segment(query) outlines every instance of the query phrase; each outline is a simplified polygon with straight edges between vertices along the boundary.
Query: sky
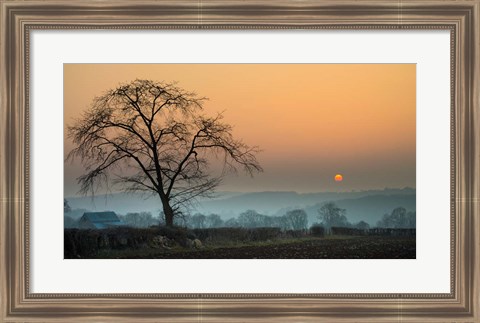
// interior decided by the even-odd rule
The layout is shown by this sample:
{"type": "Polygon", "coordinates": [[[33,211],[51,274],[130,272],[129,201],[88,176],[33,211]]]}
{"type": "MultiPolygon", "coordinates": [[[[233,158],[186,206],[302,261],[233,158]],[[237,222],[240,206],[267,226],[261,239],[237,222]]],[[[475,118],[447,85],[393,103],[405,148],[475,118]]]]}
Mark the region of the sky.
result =
{"type": "MultiPolygon", "coordinates": [[[[257,157],[264,171],[252,178],[240,172],[226,177],[217,191],[255,192],[260,191],[295,191],[299,193],[333,191],[343,191],[410,187],[415,188],[416,174],[416,64],[64,64],[64,125],[72,125],[90,105],[95,97],[122,84],[138,79],[147,79],[156,81],[177,82],[177,86],[209,98],[204,107],[205,114],[214,115],[223,111],[224,121],[232,125],[234,137],[242,140],[250,146],[258,146],[261,150],[257,157]],[[334,181],[337,174],[342,174],[342,181],[334,181]]],[[[66,162],[64,172],[65,196],[74,196],[79,190],[76,178],[84,172],[80,162],[66,162]]],[[[64,131],[64,156],[74,147],[64,131]]]]}

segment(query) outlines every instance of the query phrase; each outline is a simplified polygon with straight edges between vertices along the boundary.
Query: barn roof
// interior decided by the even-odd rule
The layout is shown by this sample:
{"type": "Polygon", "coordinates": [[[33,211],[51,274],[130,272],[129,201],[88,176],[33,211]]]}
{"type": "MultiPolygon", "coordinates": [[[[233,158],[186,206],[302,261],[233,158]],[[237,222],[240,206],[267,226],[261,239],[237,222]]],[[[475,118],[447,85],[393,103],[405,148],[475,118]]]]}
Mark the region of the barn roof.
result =
{"type": "Polygon", "coordinates": [[[120,220],[115,213],[116,212],[110,211],[106,211],[104,212],[85,212],[83,215],[84,218],[92,222],[116,222],[120,221],[120,220]]]}
{"type": "Polygon", "coordinates": [[[111,211],[107,211],[103,212],[85,212],[80,220],[84,222],[89,222],[94,225],[95,228],[100,229],[108,228],[114,226],[121,226],[125,225],[124,222],[119,219],[115,212],[111,211]]]}

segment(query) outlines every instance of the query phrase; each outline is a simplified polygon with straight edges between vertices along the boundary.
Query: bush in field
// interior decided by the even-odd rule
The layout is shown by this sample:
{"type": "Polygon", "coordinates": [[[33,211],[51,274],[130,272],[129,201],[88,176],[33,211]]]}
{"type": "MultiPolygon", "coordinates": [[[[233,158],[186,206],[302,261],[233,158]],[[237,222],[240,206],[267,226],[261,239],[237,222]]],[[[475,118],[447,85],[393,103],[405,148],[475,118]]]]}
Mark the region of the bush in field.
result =
{"type": "Polygon", "coordinates": [[[313,236],[319,237],[323,237],[325,234],[325,228],[322,226],[318,224],[315,224],[310,227],[310,234],[313,236]]]}

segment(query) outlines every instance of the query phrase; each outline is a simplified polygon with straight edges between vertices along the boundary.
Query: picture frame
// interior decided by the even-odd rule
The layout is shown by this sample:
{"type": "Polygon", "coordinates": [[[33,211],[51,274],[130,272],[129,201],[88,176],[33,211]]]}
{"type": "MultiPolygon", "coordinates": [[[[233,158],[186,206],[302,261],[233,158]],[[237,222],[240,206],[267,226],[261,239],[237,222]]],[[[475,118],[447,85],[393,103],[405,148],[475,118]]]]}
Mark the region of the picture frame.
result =
{"type": "Polygon", "coordinates": [[[42,321],[49,322],[60,321],[187,322],[191,321],[222,322],[228,321],[327,322],[475,322],[479,320],[480,293],[479,256],[479,179],[480,157],[476,148],[479,144],[480,74],[478,68],[480,61],[480,2],[476,0],[452,1],[326,1],[203,1],[199,2],[181,1],[63,1],[16,1],[0,0],[1,9],[0,96],[0,158],[0,319],[6,322],[42,321]],[[89,29],[93,30],[112,29],[192,29],[326,29],[379,30],[432,29],[449,30],[451,35],[451,103],[453,110],[451,177],[452,182],[451,201],[452,209],[451,228],[451,293],[381,294],[360,293],[342,294],[196,293],[172,294],[42,294],[30,292],[30,224],[29,219],[30,201],[29,178],[30,170],[29,147],[29,33],[33,30],[89,29]]]}

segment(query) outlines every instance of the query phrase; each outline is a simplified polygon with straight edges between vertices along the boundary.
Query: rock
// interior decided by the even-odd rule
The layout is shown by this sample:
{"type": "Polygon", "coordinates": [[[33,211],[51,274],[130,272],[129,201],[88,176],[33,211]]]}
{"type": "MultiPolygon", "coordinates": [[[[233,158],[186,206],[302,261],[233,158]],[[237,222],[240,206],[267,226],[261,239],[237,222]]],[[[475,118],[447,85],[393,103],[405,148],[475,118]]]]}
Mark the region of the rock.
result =
{"type": "Polygon", "coordinates": [[[160,248],[169,249],[174,245],[174,241],[167,238],[168,237],[162,236],[155,236],[152,240],[151,246],[154,248],[160,248]]]}
{"type": "Polygon", "coordinates": [[[197,249],[204,247],[202,246],[202,242],[198,239],[194,239],[193,242],[193,246],[196,250],[197,249]]]}
{"type": "Polygon", "coordinates": [[[194,248],[194,240],[187,238],[186,241],[186,247],[192,249],[190,248],[194,248]]]}

